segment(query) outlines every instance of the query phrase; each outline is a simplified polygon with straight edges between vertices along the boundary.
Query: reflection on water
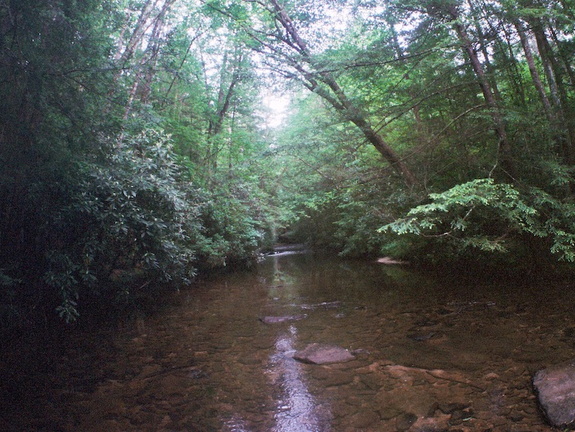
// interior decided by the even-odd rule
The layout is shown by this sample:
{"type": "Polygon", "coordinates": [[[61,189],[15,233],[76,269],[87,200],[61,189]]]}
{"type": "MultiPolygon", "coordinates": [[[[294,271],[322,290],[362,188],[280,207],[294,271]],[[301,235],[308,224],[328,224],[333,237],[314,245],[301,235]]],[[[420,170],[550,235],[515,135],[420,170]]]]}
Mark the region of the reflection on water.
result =
{"type": "MultiPolygon", "coordinates": [[[[270,356],[266,374],[275,390],[274,391],[276,406],[274,431],[279,432],[320,432],[326,430],[326,423],[320,420],[319,415],[318,403],[309,391],[307,379],[302,369],[303,365],[294,360],[292,356],[296,349],[298,334],[297,326],[292,324],[286,329],[279,329],[273,351],[270,356]]],[[[300,296],[297,282],[289,272],[284,272],[281,263],[284,255],[276,255],[269,258],[269,262],[273,263],[273,272],[272,283],[269,287],[269,295],[275,303],[281,300],[287,305],[297,300],[300,296]]]]}
{"type": "Polygon", "coordinates": [[[291,356],[295,350],[295,343],[297,339],[297,330],[294,325],[290,325],[287,331],[279,334],[275,344],[275,351],[270,357],[270,365],[268,372],[274,386],[280,386],[279,396],[276,400],[277,404],[275,418],[275,425],[274,430],[278,432],[300,432],[304,431],[315,432],[325,430],[322,426],[318,417],[317,404],[308,389],[306,379],[301,369],[302,365],[295,361],[291,356]]]}
{"type": "Polygon", "coordinates": [[[224,430],[231,432],[251,432],[245,421],[240,416],[240,414],[236,413],[229,419],[224,421],[224,430]]]}

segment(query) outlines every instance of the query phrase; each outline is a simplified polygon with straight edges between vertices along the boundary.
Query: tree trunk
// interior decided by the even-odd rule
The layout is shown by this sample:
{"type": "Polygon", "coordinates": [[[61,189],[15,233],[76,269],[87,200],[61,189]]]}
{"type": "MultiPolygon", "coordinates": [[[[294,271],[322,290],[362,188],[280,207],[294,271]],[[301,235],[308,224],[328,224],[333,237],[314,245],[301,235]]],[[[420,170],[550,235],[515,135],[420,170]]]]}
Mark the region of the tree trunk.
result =
{"type": "MultiPolygon", "coordinates": [[[[479,48],[482,54],[485,64],[486,78],[487,80],[489,75],[493,76],[492,73],[494,69],[492,65],[486,42],[487,40],[485,33],[478,20],[474,20],[476,34],[479,39],[479,48]]],[[[501,100],[501,94],[495,81],[496,80],[491,80],[489,83],[493,91],[495,99],[501,100]]],[[[472,12],[479,13],[478,9],[485,5],[475,5],[472,0],[468,0],[468,4],[472,12]]],[[[483,7],[486,19],[487,20],[488,14],[484,7],[483,7]]],[[[488,26],[492,27],[490,23],[488,21],[488,26]]]]}
{"type": "Polygon", "coordinates": [[[395,152],[375,130],[367,118],[347,97],[331,73],[319,70],[315,66],[314,61],[305,41],[302,39],[290,17],[277,0],[269,0],[272,5],[276,15],[276,19],[286,31],[286,37],[281,40],[298,53],[298,59],[291,61],[291,66],[295,67],[302,76],[304,85],[309,89],[324,99],[347,119],[357,126],[364,136],[402,178],[408,187],[413,187],[419,182],[401,157],[395,152]],[[307,71],[306,67],[310,67],[311,71],[307,71]],[[320,84],[325,84],[326,88],[320,84]]]}
{"type": "Polygon", "coordinates": [[[490,114],[494,125],[494,129],[498,137],[498,159],[505,174],[509,180],[514,180],[515,174],[515,169],[512,157],[512,151],[508,138],[501,111],[480,61],[465,28],[459,20],[460,16],[456,6],[450,4],[447,9],[456,32],[464,50],[471,62],[471,64],[480,86],[485,100],[490,110],[490,114]]]}
{"type": "Polygon", "coordinates": [[[559,95],[559,91],[553,65],[554,60],[550,45],[544,32],[542,24],[540,20],[533,19],[528,22],[534,35],[545,75],[547,79],[550,90],[551,98],[556,109],[560,109],[561,103],[559,95]]]}
{"type": "Polygon", "coordinates": [[[526,33],[523,23],[514,18],[513,23],[519,35],[523,50],[529,69],[533,84],[538,94],[546,115],[546,116],[550,123],[554,123],[554,116],[552,110],[551,104],[547,95],[542,81],[536,66],[532,51],[526,33]]]}
{"type": "Polygon", "coordinates": [[[567,93],[561,77],[561,71],[550,44],[545,33],[544,26],[541,19],[533,19],[529,21],[536,39],[538,49],[551,92],[553,104],[556,111],[557,120],[562,124],[566,131],[565,139],[562,142],[562,151],[564,160],[567,164],[571,165],[575,164],[575,152],[572,145],[575,141],[575,130],[574,126],[570,120],[570,112],[567,93]]]}
{"type": "MultiPolygon", "coordinates": [[[[155,75],[155,67],[161,46],[161,37],[164,29],[166,13],[176,0],[166,0],[153,21],[154,26],[148,42],[146,50],[138,61],[136,68],[136,74],[134,78],[126,105],[123,118],[125,120],[128,118],[135,100],[137,96],[142,103],[147,103],[150,95],[152,82],[155,75]]],[[[133,55],[136,45],[131,46],[129,55],[125,53],[121,56],[122,61],[128,61],[133,55]]],[[[145,15],[149,18],[151,11],[144,10],[139,18],[141,18],[145,15]]],[[[131,41],[135,38],[134,35],[141,32],[141,29],[136,28],[132,36],[131,41]]],[[[146,3],[145,8],[148,8],[151,0],[146,3]]],[[[144,25],[139,22],[139,27],[144,25]]],[[[156,0],[154,5],[158,4],[156,0]]]]}
{"type": "MultiPolygon", "coordinates": [[[[159,0],[147,0],[143,7],[139,17],[129,39],[124,48],[122,48],[124,44],[121,39],[119,48],[115,56],[115,60],[117,60],[122,68],[131,59],[137,47],[141,42],[144,36],[146,30],[149,26],[149,20],[151,15],[159,0]]],[[[122,35],[125,33],[126,27],[122,31],[122,35]]]]}
{"type": "Polygon", "coordinates": [[[218,94],[218,99],[214,119],[210,120],[208,135],[212,137],[220,133],[222,129],[223,123],[230,108],[231,101],[234,94],[235,88],[241,80],[244,57],[241,52],[236,53],[233,65],[230,67],[233,69],[231,77],[228,82],[227,78],[229,66],[228,59],[228,54],[226,51],[224,58],[220,75],[220,86],[218,94]]]}
{"type": "Polygon", "coordinates": [[[138,91],[140,99],[143,103],[148,103],[151,90],[152,82],[155,76],[156,72],[155,68],[162,43],[162,38],[164,31],[166,16],[170,8],[175,1],[176,0],[166,0],[155,20],[153,30],[148,42],[148,46],[141,62],[140,63],[141,67],[145,69],[145,73],[143,75],[143,79],[138,85],[138,91]]]}
{"type": "Polygon", "coordinates": [[[557,54],[562,63],[562,67],[565,73],[569,78],[569,85],[574,86],[575,84],[575,74],[571,65],[572,61],[572,56],[566,55],[562,46],[565,45],[560,39],[557,34],[553,27],[549,26],[549,30],[552,38],[557,48],[557,54]]]}

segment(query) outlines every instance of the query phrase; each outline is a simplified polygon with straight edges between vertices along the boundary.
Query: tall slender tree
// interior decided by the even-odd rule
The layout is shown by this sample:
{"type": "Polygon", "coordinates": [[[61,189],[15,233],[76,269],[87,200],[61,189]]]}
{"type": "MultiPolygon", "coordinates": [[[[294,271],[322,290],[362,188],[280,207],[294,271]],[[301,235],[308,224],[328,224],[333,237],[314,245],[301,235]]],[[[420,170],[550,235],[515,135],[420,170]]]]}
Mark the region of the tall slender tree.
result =
{"type": "Polygon", "coordinates": [[[511,144],[509,140],[503,116],[501,104],[496,98],[495,93],[490,83],[484,67],[478,56],[474,42],[471,38],[464,24],[463,18],[460,12],[460,5],[452,2],[438,3],[433,3],[433,8],[428,9],[433,16],[440,19],[446,19],[453,27],[461,44],[461,46],[468,58],[475,74],[493,122],[493,126],[498,138],[498,163],[500,163],[504,173],[507,178],[513,180],[516,176],[516,169],[513,160],[511,144]]]}
{"type": "Polygon", "coordinates": [[[408,187],[412,187],[418,184],[418,179],[408,164],[383,138],[369,120],[368,115],[349,98],[332,73],[324,68],[312,53],[295,23],[279,0],[268,0],[268,12],[273,20],[271,33],[250,30],[251,36],[258,42],[263,53],[275,59],[279,64],[281,71],[285,76],[299,80],[307,89],[321,97],[347,120],[356,125],[367,141],[375,148],[400,176],[408,187]]]}

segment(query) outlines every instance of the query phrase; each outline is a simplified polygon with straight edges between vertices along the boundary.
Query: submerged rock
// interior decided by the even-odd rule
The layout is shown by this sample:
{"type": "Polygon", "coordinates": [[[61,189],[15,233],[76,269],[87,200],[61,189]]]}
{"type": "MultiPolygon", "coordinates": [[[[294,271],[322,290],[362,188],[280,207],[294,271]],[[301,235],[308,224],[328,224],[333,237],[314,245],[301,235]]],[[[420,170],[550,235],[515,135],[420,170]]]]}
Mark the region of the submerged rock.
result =
{"type": "Polygon", "coordinates": [[[539,371],[534,375],[533,383],[538,395],[538,399],[545,415],[550,423],[556,427],[566,427],[575,425],[575,360],[553,366],[539,371]]]}
{"type": "Polygon", "coordinates": [[[304,314],[303,315],[299,315],[277,316],[268,316],[259,318],[260,321],[266,324],[271,324],[287,322],[292,321],[296,321],[304,319],[308,316],[304,314]]]}
{"type": "Polygon", "coordinates": [[[417,421],[418,417],[418,416],[412,413],[405,413],[397,417],[396,422],[396,427],[397,431],[406,431],[411,428],[412,425],[417,421]]]}
{"type": "Polygon", "coordinates": [[[340,301],[327,301],[329,302],[324,302],[313,304],[302,304],[301,303],[300,308],[306,310],[328,309],[335,309],[339,308],[342,304],[342,302],[340,301]]]}
{"type": "Polygon", "coordinates": [[[293,357],[294,359],[305,363],[318,364],[341,363],[354,360],[355,356],[348,351],[348,350],[338,346],[315,343],[309,345],[304,349],[296,352],[293,357]]]}
{"type": "Polygon", "coordinates": [[[425,332],[423,333],[415,333],[409,334],[406,336],[410,339],[420,342],[426,341],[436,336],[436,332],[425,332]]]}

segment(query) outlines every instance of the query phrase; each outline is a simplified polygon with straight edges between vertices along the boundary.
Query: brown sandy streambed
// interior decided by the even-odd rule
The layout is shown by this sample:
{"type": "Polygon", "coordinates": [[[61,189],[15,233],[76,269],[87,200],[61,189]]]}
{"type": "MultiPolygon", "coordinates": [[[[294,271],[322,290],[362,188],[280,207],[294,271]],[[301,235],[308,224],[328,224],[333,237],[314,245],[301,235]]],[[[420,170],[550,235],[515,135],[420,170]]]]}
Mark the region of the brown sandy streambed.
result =
{"type": "MultiPolygon", "coordinates": [[[[574,287],[559,283],[520,283],[502,280],[480,284],[449,277],[443,279],[406,267],[316,257],[310,254],[280,254],[266,259],[256,271],[220,276],[172,296],[167,307],[151,316],[127,319],[118,328],[103,328],[87,334],[70,334],[63,348],[43,353],[29,353],[32,360],[2,372],[0,430],[17,431],[115,432],[254,431],[300,432],[307,431],[551,431],[539,413],[531,385],[532,374],[540,368],[575,357],[574,287]],[[304,364],[293,359],[293,353],[314,342],[344,347],[356,355],[353,361],[323,365],[304,364]]],[[[0,366],[7,368],[10,352],[0,366]]]]}

